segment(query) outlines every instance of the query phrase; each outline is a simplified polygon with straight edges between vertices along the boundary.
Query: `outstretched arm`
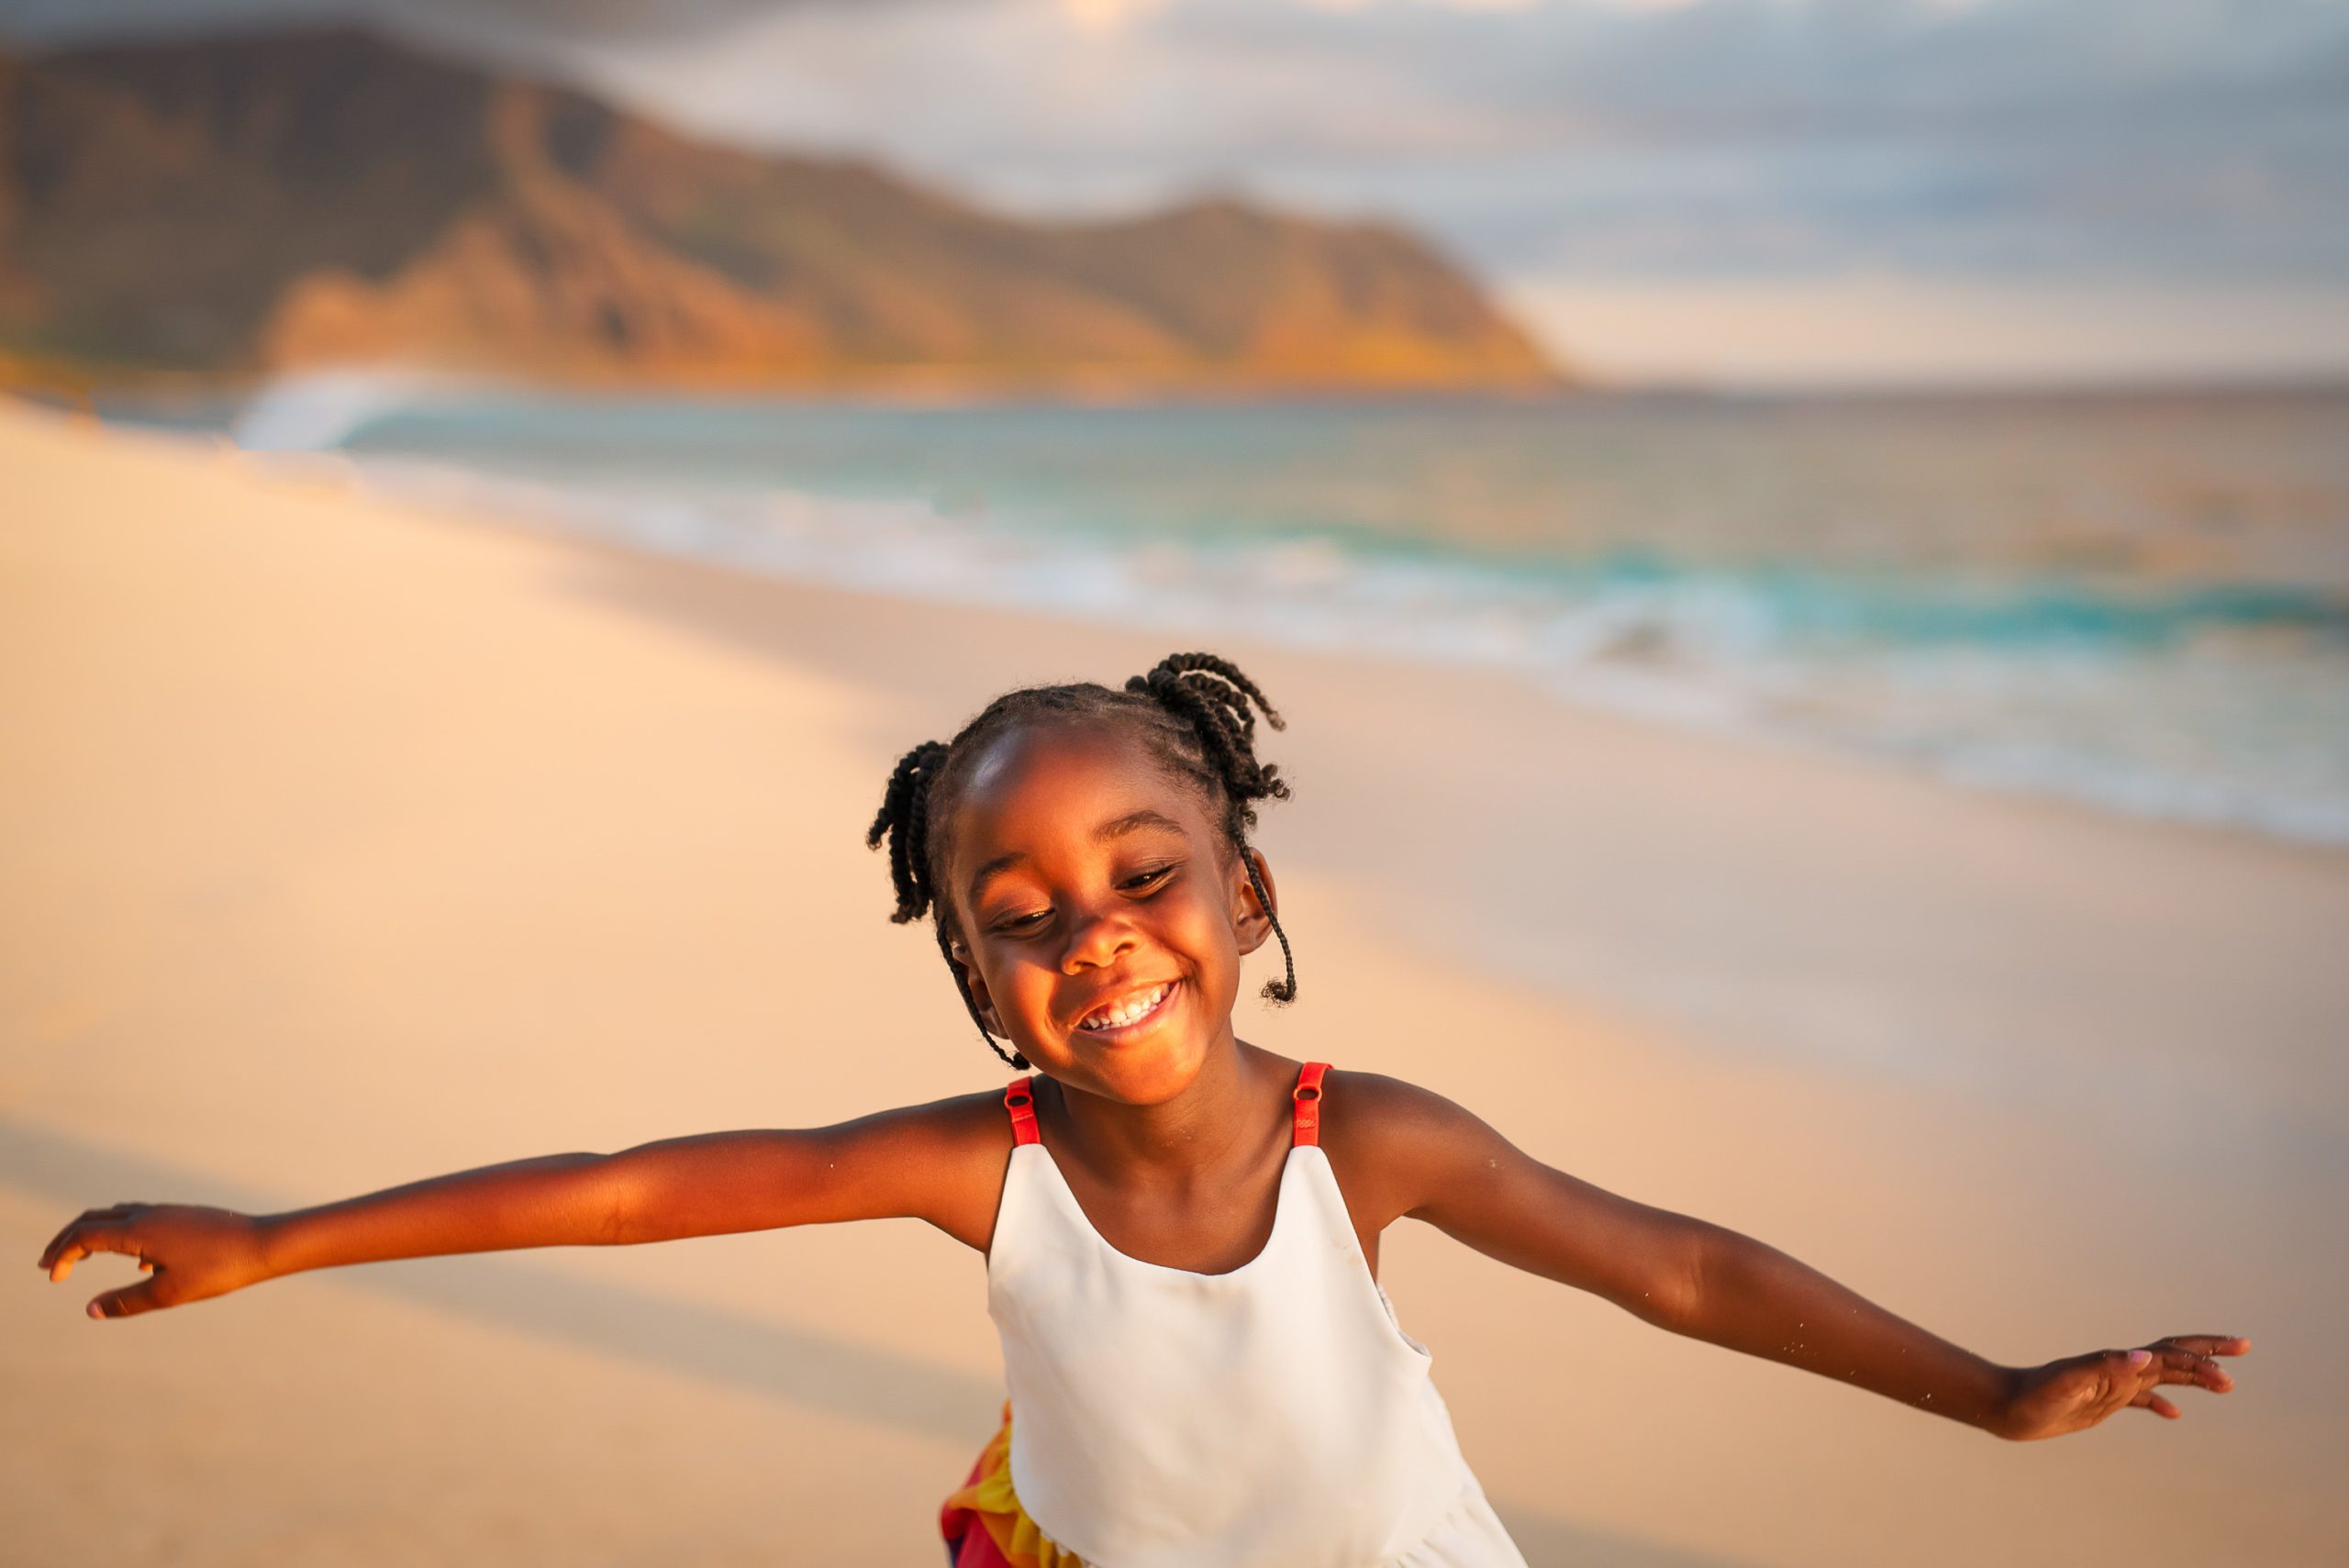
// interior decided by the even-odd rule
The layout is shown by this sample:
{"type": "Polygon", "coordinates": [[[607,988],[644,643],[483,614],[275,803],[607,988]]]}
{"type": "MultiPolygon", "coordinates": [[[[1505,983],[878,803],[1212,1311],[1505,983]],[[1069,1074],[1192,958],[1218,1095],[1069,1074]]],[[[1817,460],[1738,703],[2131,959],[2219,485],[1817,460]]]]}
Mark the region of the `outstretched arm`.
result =
{"type": "Polygon", "coordinates": [[[2100,1351],[2031,1368],[2002,1366],[1927,1332],[1775,1248],[1715,1224],[1634,1202],[1575,1179],[1528,1156],[1479,1119],[1446,1098],[1393,1079],[1351,1073],[1333,1086],[1328,1116],[1341,1115],[1338,1094],[1357,1084],[1364,1106],[1357,1125],[1376,1143],[1380,1221],[1405,1214],[1426,1220],[1498,1261],[1599,1295],[1660,1328],[1838,1379],[2009,1439],[2036,1439],[2083,1429],[2132,1405],[2174,1419],[2178,1408],[2155,1390],[2164,1384],[2189,1384],[2224,1393],[2233,1381],[2214,1357],[2244,1353],[2248,1340],[2217,1335],[2177,1336],[2132,1351],[2100,1351]]]}
{"type": "Polygon", "coordinates": [[[1005,1142],[991,1104],[974,1116],[961,1100],[896,1110],[819,1129],[713,1133],[651,1143],[613,1154],[562,1153],[447,1174],[319,1207],[262,1217],[185,1205],[126,1204],[86,1212],[62,1228],[38,1261],[52,1280],[65,1280],[78,1259],[108,1251],[138,1258],[149,1279],[98,1295],[86,1308],[92,1317],[122,1317],[191,1302],[301,1271],[412,1257],[553,1246],[625,1244],[870,1218],[920,1217],[982,1248],[987,1238],[969,1232],[985,1218],[969,1199],[988,1154],[987,1131],[1005,1142]]]}
{"type": "Polygon", "coordinates": [[[2125,1407],[2142,1407],[2172,1420],[2182,1412],[2157,1390],[2164,1385],[2192,1385],[2223,1394],[2233,1386],[2232,1376],[2213,1358],[2247,1352],[2248,1340],[2221,1335],[2174,1336],[2137,1349],[2099,1351],[2035,1367],[1999,1366],[1894,1315],[1799,1261],[1747,1236],[1709,1227],[1693,1308],[1681,1333],[1829,1376],[2015,1440],[2046,1438],[2087,1429],[2125,1407]]]}

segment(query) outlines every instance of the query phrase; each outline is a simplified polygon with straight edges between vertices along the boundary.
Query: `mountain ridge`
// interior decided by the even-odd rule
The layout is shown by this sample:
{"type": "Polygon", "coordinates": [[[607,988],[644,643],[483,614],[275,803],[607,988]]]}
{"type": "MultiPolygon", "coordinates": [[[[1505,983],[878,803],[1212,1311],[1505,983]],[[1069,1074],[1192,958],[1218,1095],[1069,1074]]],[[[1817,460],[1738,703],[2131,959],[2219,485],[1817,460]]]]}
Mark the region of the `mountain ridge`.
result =
{"type": "Polygon", "coordinates": [[[266,375],[330,365],[389,362],[594,384],[834,387],[918,383],[1010,390],[1387,392],[1545,390],[1564,379],[1462,272],[1419,237],[1386,221],[1308,218],[1217,195],[1122,219],[1036,222],[997,214],[861,159],[763,152],[699,141],[578,91],[423,52],[358,27],[339,27],[0,57],[0,353],[117,374],[266,375]]]}

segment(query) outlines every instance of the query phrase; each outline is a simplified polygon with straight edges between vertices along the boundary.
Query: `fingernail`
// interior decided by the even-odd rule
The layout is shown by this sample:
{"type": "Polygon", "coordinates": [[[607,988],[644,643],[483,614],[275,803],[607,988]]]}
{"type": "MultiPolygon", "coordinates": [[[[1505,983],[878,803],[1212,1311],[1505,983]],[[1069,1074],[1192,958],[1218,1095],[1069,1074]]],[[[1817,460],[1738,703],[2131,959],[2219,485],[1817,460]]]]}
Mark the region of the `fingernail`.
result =
{"type": "Polygon", "coordinates": [[[102,1316],[98,1304],[95,1301],[87,1305],[85,1311],[87,1316],[96,1319],[102,1316]]]}
{"type": "Polygon", "coordinates": [[[2132,1366],[2141,1368],[2150,1362],[2153,1358],[2151,1351],[2140,1349],[2130,1351],[2128,1358],[2132,1366]]]}

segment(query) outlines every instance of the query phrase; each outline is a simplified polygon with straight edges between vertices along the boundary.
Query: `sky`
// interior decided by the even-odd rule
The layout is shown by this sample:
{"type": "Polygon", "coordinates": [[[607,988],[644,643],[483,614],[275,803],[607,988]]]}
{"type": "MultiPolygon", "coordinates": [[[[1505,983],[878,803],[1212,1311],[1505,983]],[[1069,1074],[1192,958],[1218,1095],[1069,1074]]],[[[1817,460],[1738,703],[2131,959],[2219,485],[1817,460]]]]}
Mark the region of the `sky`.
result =
{"type": "Polygon", "coordinates": [[[992,204],[1035,216],[1126,213],[1213,190],[1332,215],[1399,217],[1469,267],[1568,365],[1605,377],[1757,386],[2349,377],[2349,0],[0,0],[0,35],[37,44],[220,24],[359,17],[582,82],[685,129],[758,145],[859,152],[992,204]]]}

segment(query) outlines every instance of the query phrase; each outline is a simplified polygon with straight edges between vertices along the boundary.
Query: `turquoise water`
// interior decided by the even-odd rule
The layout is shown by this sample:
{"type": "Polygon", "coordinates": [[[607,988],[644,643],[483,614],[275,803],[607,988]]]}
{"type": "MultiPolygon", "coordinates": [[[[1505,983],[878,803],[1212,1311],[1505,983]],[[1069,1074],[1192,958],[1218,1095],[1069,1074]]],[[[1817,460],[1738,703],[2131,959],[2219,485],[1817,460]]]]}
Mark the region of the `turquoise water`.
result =
{"type": "Polygon", "coordinates": [[[2115,810],[2230,825],[2308,841],[2349,845],[2349,393],[1842,399],[1598,395],[1514,405],[903,408],[739,400],[565,399],[328,377],[274,387],[237,417],[247,445],[341,450],[380,484],[460,493],[634,544],[811,580],[1163,628],[1189,639],[1225,631],[1504,669],[1578,701],[1686,725],[1889,757],[1970,784],[2052,793],[2115,810]]]}

